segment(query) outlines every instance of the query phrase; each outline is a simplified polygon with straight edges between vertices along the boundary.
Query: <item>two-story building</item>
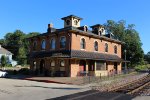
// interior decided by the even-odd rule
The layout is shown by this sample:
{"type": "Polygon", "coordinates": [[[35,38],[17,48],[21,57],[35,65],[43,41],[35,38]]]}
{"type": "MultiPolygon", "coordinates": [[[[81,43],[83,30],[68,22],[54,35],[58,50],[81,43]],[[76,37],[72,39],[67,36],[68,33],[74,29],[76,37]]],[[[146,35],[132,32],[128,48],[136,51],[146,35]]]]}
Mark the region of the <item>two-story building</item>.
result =
{"type": "Polygon", "coordinates": [[[113,34],[106,34],[105,29],[102,25],[98,24],[91,26],[91,30],[89,30],[89,27],[85,25],[86,26],[80,26],[80,22],[82,18],[72,15],[69,16],[61,18],[64,22],[64,28],[58,29],[54,28],[52,24],[48,24],[48,28],[46,33],[40,34],[40,35],[29,38],[30,46],[30,51],[29,58],[31,71],[35,72],[36,74],[43,75],[45,74],[51,76],[67,76],[72,77],[81,76],[85,74],[90,75],[99,76],[99,75],[103,76],[107,76],[108,74],[121,73],[121,61],[122,63],[121,54],[121,48],[122,42],[114,38],[113,34]]]}

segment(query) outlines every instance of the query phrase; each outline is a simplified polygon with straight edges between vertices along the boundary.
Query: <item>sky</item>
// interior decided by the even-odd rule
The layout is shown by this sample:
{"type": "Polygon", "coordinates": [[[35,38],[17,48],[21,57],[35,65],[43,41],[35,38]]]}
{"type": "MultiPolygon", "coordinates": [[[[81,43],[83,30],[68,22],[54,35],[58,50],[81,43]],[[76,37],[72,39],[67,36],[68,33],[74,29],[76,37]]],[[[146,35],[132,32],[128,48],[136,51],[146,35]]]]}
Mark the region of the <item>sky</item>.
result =
{"type": "Polygon", "coordinates": [[[125,20],[127,25],[128,24],[135,24],[135,28],[138,32],[140,37],[143,44],[142,48],[143,48],[145,55],[150,49],[150,0],[0,0],[0,39],[4,38],[5,34],[9,32],[13,32],[18,29],[22,31],[27,34],[27,33],[32,32],[40,32],[42,33],[47,31],[47,26],[49,23],[53,23],[54,27],[57,28],[63,28],[63,20],[61,20],[61,18],[72,14],[78,16],[82,18],[81,25],[84,25],[91,26],[95,24],[102,24],[106,23],[107,20],[115,20],[113,21],[125,20]]]}

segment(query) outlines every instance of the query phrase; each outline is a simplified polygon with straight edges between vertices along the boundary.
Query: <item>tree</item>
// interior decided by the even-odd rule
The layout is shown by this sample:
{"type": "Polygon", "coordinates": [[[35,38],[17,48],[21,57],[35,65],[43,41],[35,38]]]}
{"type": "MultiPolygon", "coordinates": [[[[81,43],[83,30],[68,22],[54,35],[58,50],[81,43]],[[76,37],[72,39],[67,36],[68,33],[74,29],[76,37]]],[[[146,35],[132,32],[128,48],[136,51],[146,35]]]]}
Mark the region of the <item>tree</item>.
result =
{"type": "Polygon", "coordinates": [[[27,38],[35,36],[41,34],[38,32],[32,32],[28,34],[23,33],[21,30],[15,30],[17,31],[7,33],[4,37],[4,39],[0,39],[0,43],[3,45],[4,45],[5,48],[10,51],[14,54],[13,59],[17,60],[19,64],[20,64],[22,65],[27,63],[27,59],[28,49],[29,43],[27,39],[27,38]]]}
{"type": "Polygon", "coordinates": [[[150,50],[144,57],[146,61],[150,64],[150,50]]]}
{"type": "Polygon", "coordinates": [[[131,61],[131,67],[133,67],[139,64],[143,64],[144,60],[143,57],[144,59],[144,53],[142,48],[142,44],[140,39],[139,34],[135,29],[134,27],[136,26],[133,24],[126,25],[126,22],[123,20],[116,22],[112,20],[108,20],[107,23],[104,24],[105,27],[107,32],[110,33],[110,32],[114,34],[116,39],[120,40],[120,41],[124,42],[123,46],[122,47],[122,57],[123,59],[125,55],[124,54],[124,50],[126,49],[127,51],[126,56],[127,60],[131,61]]]}
{"type": "Polygon", "coordinates": [[[1,57],[1,66],[4,67],[6,66],[7,62],[6,58],[3,54],[1,57]]]}

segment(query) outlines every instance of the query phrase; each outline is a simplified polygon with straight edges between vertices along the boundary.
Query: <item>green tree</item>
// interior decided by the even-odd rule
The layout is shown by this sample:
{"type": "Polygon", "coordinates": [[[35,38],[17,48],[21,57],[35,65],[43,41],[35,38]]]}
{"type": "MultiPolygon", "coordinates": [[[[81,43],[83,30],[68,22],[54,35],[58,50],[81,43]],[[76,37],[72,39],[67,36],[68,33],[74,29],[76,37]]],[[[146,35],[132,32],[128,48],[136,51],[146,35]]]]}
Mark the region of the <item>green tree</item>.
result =
{"type": "Polygon", "coordinates": [[[6,66],[7,62],[6,58],[3,54],[1,57],[1,66],[4,67],[6,66]]]}
{"type": "Polygon", "coordinates": [[[150,51],[146,54],[145,55],[144,57],[145,59],[150,65],[150,51]]]}
{"type": "Polygon", "coordinates": [[[27,39],[27,38],[35,36],[41,34],[38,32],[32,32],[28,34],[23,33],[21,30],[17,30],[14,32],[10,32],[5,35],[4,39],[1,39],[0,42],[1,43],[5,45],[5,48],[12,52],[14,54],[13,59],[17,60],[19,64],[20,64],[22,65],[27,63],[27,59],[28,49],[29,51],[28,47],[29,43],[27,39]]]}
{"type": "Polygon", "coordinates": [[[114,34],[116,39],[118,39],[123,42],[124,42],[123,46],[122,47],[122,55],[123,59],[125,55],[124,56],[124,52],[125,48],[127,50],[126,54],[127,60],[131,61],[130,66],[133,67],[139,64],[143,64],[144,62],[143,57],[144,59],[144,53],[142,48],[142,44],[140,39],[139,34],[135,29],[134,27],[136,26],[133,24],[126,25],[126,22],[123,20],[116,22],[112,20],[108,20],[107,23],[104,24],[105,27],[107,32],[110,33],[110,32],[114,34]]]}

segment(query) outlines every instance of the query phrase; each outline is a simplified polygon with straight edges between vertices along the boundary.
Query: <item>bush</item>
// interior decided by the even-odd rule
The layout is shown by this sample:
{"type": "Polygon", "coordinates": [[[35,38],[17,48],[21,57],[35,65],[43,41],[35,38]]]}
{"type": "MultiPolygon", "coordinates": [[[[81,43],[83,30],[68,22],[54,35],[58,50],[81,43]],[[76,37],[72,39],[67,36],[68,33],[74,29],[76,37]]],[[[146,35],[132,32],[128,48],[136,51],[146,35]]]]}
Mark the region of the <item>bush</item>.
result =
{"type": "Polygon", "coordinates": [[[25,75],[29,75],[30,74],[30,70],[27,68],[23,68],[19,70],[18,73],[25,75]]]}
{"type": "Polygon", "coordinates": [[[9,67],[12,67],[12,64],[8,64],[5,66],[9,67]]]}
{"type": "Polygon", "coordinates": [[[137,65],[135,68],[136,71],[140,71],[147,70],[148,69],[147,65],[137,65]]]}

